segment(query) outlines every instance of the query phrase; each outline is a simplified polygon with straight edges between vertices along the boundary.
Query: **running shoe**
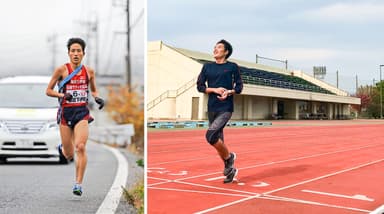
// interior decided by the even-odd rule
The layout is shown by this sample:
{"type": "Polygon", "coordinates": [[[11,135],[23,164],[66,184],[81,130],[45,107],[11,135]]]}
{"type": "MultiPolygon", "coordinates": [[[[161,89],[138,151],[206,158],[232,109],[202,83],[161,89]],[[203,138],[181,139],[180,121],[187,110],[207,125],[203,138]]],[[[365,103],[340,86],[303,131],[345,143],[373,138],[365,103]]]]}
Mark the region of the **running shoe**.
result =
{"type": "Polygon", "coordinates": [[[75,184],[73,188],[73,194],[79,196],[83,195],[82,194],[82,188],[79,184],[75,184]]]}
{"type": "Polygon", "coordinates": [[[74,158],[72,158],[68,160],[64,155],[62,151],[62,144],[59,144],[57,148],[58,148],[59,156],[60,163],[64,164],[68,164],[69,162],[73,162],[74,160],[74,158]]]}
{"type": "Polygon", "coordinates": [[[59,158],[59,162],[62,164],[68,164],[68,161],[64,155],[62,151],[62,144],[59,144],[57,148],[58,148],[59,158]]]}
{"type": "Polygon", "coordinates": [[[230,158],[226,160],[224,160],[224,165],[225,163],[224,170],[223,174],[226,176],[231,172],[233,167],[234,167],[234,162],[236,158],[236,154],[233,152],[230,153],[230,158]]]}
{"type": "Polygon", "coordinates": [[[231,183],[237,175],[238,173],[238,169],[234,168],[232,168],[232,169],[225,179],[224,178],[224,183],[231,183]]]}

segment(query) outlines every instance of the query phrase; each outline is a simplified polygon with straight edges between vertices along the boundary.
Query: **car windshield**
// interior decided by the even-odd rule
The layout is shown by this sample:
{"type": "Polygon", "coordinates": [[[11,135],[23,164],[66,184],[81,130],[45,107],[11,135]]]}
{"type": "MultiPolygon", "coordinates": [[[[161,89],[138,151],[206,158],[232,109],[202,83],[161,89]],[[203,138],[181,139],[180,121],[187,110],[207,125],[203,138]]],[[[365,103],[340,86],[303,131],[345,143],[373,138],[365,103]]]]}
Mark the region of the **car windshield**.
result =
{"type": "Polygon", "coordinates": [[[57,99],[47,96],[45,92],[47,84],[32,83],[8,83],[4,84],[0,84],[0,107],[5,108],[54,108],[58,106],[58,102],[57,99]]]}

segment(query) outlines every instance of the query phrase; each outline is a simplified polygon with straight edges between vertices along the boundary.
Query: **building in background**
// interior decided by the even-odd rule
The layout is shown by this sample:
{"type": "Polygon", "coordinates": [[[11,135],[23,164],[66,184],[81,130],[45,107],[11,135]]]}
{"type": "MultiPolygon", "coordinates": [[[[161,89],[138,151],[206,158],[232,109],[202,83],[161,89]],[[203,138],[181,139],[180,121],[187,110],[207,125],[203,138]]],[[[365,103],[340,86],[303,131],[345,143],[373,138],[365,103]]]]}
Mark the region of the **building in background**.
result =
{"type": "MultiPolygon", "coordinates": [[[[343,119],[350,117],[350,105],[355,104],[360,105],[360,98],[351,97],[348,93],[306,74],[302,71],[282,69],[233,59],[228,59],[239,65],[244,84],[243,92],[239,95],[235,95],[234,102],[236,106],[232,119],[239,120],[274,119],[343,119]]],[[[160,41],[148,42],[147,51],[147,120],[159,120],[163,119],[176,120],[206,120],[208,95],[197,92],[196,85],[197,77],[204,63],[214,61],[212,55],[169,46],[160,41]]]]}

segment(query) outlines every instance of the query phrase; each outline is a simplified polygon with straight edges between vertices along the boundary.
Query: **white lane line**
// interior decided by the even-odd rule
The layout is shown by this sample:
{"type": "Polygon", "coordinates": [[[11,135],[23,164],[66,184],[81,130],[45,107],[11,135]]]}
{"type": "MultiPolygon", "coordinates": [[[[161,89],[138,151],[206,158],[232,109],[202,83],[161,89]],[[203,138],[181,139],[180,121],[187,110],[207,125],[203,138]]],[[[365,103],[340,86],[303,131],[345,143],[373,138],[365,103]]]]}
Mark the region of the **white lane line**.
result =
{"type": "Polygon", "coordinates": [[[218,176],[220,177],[216,177],[205,179],[205,181],[211,181],[223,179],[226,177],[224,176],[218,176]]]}
{"type": "Polygon", "coordinates": [[[147,187],[150,189],[164,190],[173,191],[183,192],[196,193],[210,194],[219,195],[231,196],[242,197],[249,197],[249,195],[235,194],[230,193],[216,192],[205,191],[191,190],[182,189],[172,188],[167,188],[151,187],[147,187]]]}
{"type": "Polygon", "coordinates": [[[371,212],[369,213],[372,214],[383,214],[384,212],[384,205],[383,205],[379,207],[378,208],[371,212]]]}
{"type": "MultiPolygon", "coordinates": [[[[280,188],[263,193],[261,195],[267,195],[276,192],[294,187],[311,182],[330,177],[336,175],[346,172],[361,168],[367,166],[378,163],[384,161],[384,159],[374,161],[364,164],[354,167],[339,171],[329,174],[311,179],[307,180],[280,188]]],[[[208,209],[198,212],[196,212],[196,214],[200,214],[205,213],[216,210],[226,207],[236,204],[241,203],[245,201],[250,200],[257,198],[260,198],[260,194],[256,196],[253,196],[239,200],[224,204],[208,209]]]]}
{"type": "Polygon", "coordinates": [[[123,155],[116,149],[105,145],[103,145],[104,147],[105,148],[113,153],[117,160],[118,164],[117,170],[114,181],[111,187],[104,200],[97,211],[96,214],[114,214],[119,204],[121,196],[122,196],[122,186],[125,187],[127,181],[128,173],[128,165],[127,161],[123,155]]]}
{"type": "Polygon", "coordinates": [[[213,207],[209,209],[204,210],[197,212],[193,213],[196,214],[202,214],[217,210],[225,207],[230,206],[234,204],[237,204],[245,201],[250,200],[257,198],[261,197],[259,196],[261,195],[257,195],[253,196],[245,198],[235,201],[225,204],[219,206],[213,207]]]}
{"type": "Polygon", "coordinates": [[[259,182],[256,184],[254,184],[250,186],[257,187],[265,187],[271,185],[265,182],[259,182]]]}
{"type": "Polygon", "coordinates": [[[265,194],[269,194],[287,189],[298,186],[304,184],[319,180],[330,177],[347,172],[358,169],[384,161],[384,159],[378,159],[380,160],[373,161],[360,165],[343,170],[321,176],[311,179],[300,182],[290,185],[280,188],[270,191],[263,193],[265,194]]]}
{"type": "MultiPolygon", "coordinates": [[[[242,191],[240,190],[231,189],[230,186],[228,187],[230,188],[224,188],[212,186],[199,184],[195,183],[186,182],[175,180],[172,182],[177,183],[184,184],[186,185],[202,187],[207,188],[218,190],[222,190],[231,192],[235,192],[244,194],[248,194],[252,196],[255,195],[260,195],[259,193],[253,192],[242,191]]],[[[229,185],[231,184],[227,184],[229,185]]]]}
{"type": "MultiPolygon", "coordinates": [[[[320,153],[304,156],[303,156],[281,160],[269,162],[257,164],[249,166],[238,168],[239,170],[243,170],[256,168],[266,166],[295,161],[312,158],[317,157],[324,156],[341,153],[350,151],[359,150],[372,147],[378,146],[382,146],[384,144],[372,144],[374,145],[369,145],[356,147],[345,149],[330,152],[320,153]]],[[[214,175],[223,173],[221,172],[212,172],[214,173],[209,173],[192,176],[178,179],[176,180],[187,180],[202,177],[214,175]]]]}
{"type": "MultiPolygon", "coordinates": [[[[373,143],[363,146],[355,146],[345,149],[335,151],[331,152],[321,153],[316,153],[309,156],[319,156],[331,154],[336,153],[349,151],[358,150],[366,148],[374,147],[383,145],[383,143],[373,143]]],[[[158,166],[167,164],[171,164],[184,162],[188,162],[198,160],[202,160],[211,159],[213,158],[209,158],[203,157],[205,158],[197,158],[183,159],[179,160],[162,162],[154,164],[150,164],[153,166],[158,166]]],[[[259,150],[252,150],[247,152],[243,152],[240,154],[251,154],[259,150]]],[[[304,156],[304,158],[308,158],[306,157],[304,156]]],[[[196,151],[196,148],[195,150],[192,151],[196,151]]],[[[166,152],[169,153],[169,151],[166,152]]],[[[150,153],[153,154],[155,153],[150,153]]]]}
{"type": "Polygon", "coordinates": [[[268,195],[264,195],[259,198],[261,199],[273,200],[282,201],[291,202],[307,204],[321,206],[330,207],[334,208],[351,210],[356,211],[369,213],[371,211],[357,208],[349,207],[342,206],[329,204],[317,202],[305,200],[292,198],[283,197],[277,196],[268,195]]]}
{"type": "Polygon", "coordinates": [[[352,199],[358,200],[369,201],[373,201],[375,200],[367,197],[368,196],[362,195],[355,195],[351,196],[339,194],[323,192],[310,190],[305,190],[305,189],[301,191],[304,192],[316,194],[331,196],[336,197],[352,199]]]}

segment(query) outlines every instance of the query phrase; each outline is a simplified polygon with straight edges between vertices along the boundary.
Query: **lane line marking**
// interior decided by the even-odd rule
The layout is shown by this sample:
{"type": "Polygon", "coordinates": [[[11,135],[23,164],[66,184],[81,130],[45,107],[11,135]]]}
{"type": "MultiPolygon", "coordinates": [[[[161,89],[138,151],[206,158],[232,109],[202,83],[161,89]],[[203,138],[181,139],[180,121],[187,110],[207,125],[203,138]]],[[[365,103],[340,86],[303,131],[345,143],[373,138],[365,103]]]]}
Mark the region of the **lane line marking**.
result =
{"type": "MultiPolygon", "coordinates": [[[[355,150],[359,150],[365,148],[375,147],[378,146],[383,146],[383,143],[373,143],[371,144],[370,144],[362,146],[356,146],[346,149],[334,151],[333,152],[321,153],[318,155],[325,155],[335,153],[350,151],[355,150]]],[[[157,166],[176,163],[187,162],[198,160],[214,159],[212,158],[188,158],[190,159],[185,159],[179,160],[169,161],[152,164],[150,165],[154,166],[157,166]]],[[[241,154],[251,154],[258,150],[255,150],[253,151],[242,152],[241,154]]],[[[313,154],[309,156],[317,156],[317,154],[313,154]]],[[[302,156],[305,158],[306,158],[306,156],[302,156]]],[[[168,149],[167,152],[169,153],[168,149]]]]}
{"type": "Polygon", "coordinates": [[[220,177],[216,177],[205,179],[205,181],[211,181],[223,179],[226,177],[224,176],[218,176],[220,177]]]}
{"type": "MultiPolygon", "coordinates": [[[[351,149],[346,149],[330,152],[322,153],[318,154],[314,154],[306,156],[302,156],[300,157],[287,159],[278,161],[274,161],[266,163],[262,163],[250,166],[238,168],[240,170],[250,169],[260,167],[272,165],[277,164],[294,161],[311,158],[317,157],[334,154],[356,150],[360,150],[366,148],[377,146],[377,144],[373,145],[369,145],[360,147],[356,147],[351,149]]],[[[194,176],[193,176],[177,179],[180,180],[184,180],[196,178],[213,175],[217,174],[221,174],[223,172],[215,172],[211,173],[202,174],[194,176]]],[[[378,144],[381,146],[384,144],[378,144]]]]}
{"type": "Polygon", "coordinates": [[[375,200],[367,197],[368,196],[362,195],[357,195],[351,196],[339,194],[323,192],[310,190],[305,190],[305,189],[301,191],[304,192],[316,194],[331,196],[336,197],[352,199],[358,200],[369,201],[373,201],[375,200]]]}
{"type": "Polygon", "coordinates": [[[330,177],[336,175],[354,170],[378,163],[384,161],[384,159],[378,159],[380,160],[373,161],[363,164],[350,168],[344,169],[346,170],[337,171],[333,173],[328,174],[311,179],[300,182],[290,185],[283,187],[270,191],[263,193],[265,194],[269,194],[277,192],[283,190],[298,186],[304,184],[319,180],[321,179],[330,177]]]}
{"type": "Polygon", "coordinates": [[[253,196],[242,199],[228,203],[214,207],[204,210],[193,213],[196,214],[202,214],[217,210],[225,207],[240,203],[246,201],[251,200],[257,198],[261,197],[259,196],[261,195],[257,195],[253,196]]]}
{"type": "Polygon", "coordinates": [[[254,184],[250,186],[257,187],[265,187],[271,185],[265,182],[259,182],[256,184],[254,184]]]}
{"type": "Polygon", "coordinates": [[[230,196],[243,197],[249,197],[249,195],[245,195],[229,193],[217,192],[204,191],[194,190],[179,189],[175,188],[168,188],[152,187],[148,187],[149,189],[164,190],[173,191],[182,192],[199,193],[209,194],[220,195],[230,196]]]}
{"type": "MultiPolygon", "coordinates": [[[[305,181],[290,185],[260,194],[262,195],[261,196],[268,195],[279,191],[284,190],[301,185],[307,183],[336,175],[346,172],[361,168],[370,165],[378,163],[384,161],[384,159],[381,159],[374,161],[364,164],[354,167],[339,171],[322,176],[311,179],[305,181]]],[[[256,198],[260,198],[260,196],[259,196],[252,196],[247,198],[231,202],[207,209],[202,211],[196,212],[196,214],[201,214],[216,210],[236,204],[249,200],[255,199],[256,198]]],[[[318,202],[313,202],[316,203],[318,202]]]]}
{"type": "Polygon", "coordinates": [[[114,181],[110,189],[102,203],[98,209],[96,213],[97,214],[113,214],[115,213],[120,201],[120,199],[122,195],[122,186],[125,187],[126,185],[128,174],[128,165],[127,161],[123,155],[116,149],[105,145],[101,145],[105,148],[114,154],[115,158],[117,159],[118,165],[114,181]]]}
{"type": "Polygon", "coordinates": [[[185,170],[181,171],[178,173],[169,173],[169,175],[177,176],[181,176],[189,174],[188,173],[188,171],[183,171],[185,170]]]}
{"type": "MultiPolygon", "coordinates": [[[[180,181],[174,180],[173,182],[187,185],[194,186],[209,188],[218,190],[222,190],[241,193],[246,194],[248,194],[252,196],[255,195],[259,195],[259,193],[254,192],[250,192],[238,190],[228,188],[224,188],[212,186],[199,184],[187,182],[180,181]]],[[[229,185],[231,184],[226,184],[229,185]]]]}
{"type": "Polygon", "coordinates": [[[383,214],[384,212],[384,205],[383,205],[379,207],[370,213],[371,214],[383,214]]]}
{"type": "Polygon", "coordinates": [[[337,208],[351,210],[365,212],[369,213],[371,211],[357,208],[349,207],[348,207],[323,203],[312,201],[305,200],[292,198],[283,197],[277,196],[268,195],[264,195],[259,198],[261,199],[274,200],[292,202],[301,203],[313,205],[323,206],[337,208]]]}

